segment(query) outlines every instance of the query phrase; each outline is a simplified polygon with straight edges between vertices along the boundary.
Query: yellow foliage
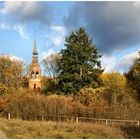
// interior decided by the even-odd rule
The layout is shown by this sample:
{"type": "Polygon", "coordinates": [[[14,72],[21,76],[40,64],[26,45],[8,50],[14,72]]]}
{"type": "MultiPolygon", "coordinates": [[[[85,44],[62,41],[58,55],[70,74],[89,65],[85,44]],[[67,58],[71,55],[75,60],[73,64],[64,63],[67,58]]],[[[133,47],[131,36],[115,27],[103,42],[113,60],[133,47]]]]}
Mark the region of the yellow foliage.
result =
{"type": "Polygon", "coordinates": [[[126,85],[126,78],[124,76],[117,72],[115,73],[116,72],[112,73],[109,73],[101,74],[100,78],[101,78],[103,82],[103,86],[107,87],[111,89],[116,93],[121,92],[123,89],[124,91],[124,89],[126,85]]]}
{"type": "Polygon", "coordinates": [[[122,75],[119,73],[115,72],[113,73],[106,73],[101,75],[100,78],[101,78],[103,83],[103,87],[107,88],[106,89],[106,93],[108,94],[107,96],[109,97],[107,97],[110,101],[108,102],[116,102],[119,95],[120,96],[121,96],[125,94],[126,86],[127,82],[126,84],[126,78],[122,75]]]}

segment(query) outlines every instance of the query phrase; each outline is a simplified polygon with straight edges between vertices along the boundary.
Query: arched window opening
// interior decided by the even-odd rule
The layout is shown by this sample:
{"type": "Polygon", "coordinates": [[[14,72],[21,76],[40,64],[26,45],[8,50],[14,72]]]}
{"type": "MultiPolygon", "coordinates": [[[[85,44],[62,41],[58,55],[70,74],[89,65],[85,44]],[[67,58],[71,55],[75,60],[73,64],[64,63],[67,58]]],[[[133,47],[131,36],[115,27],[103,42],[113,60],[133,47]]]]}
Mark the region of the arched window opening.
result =
{"type": "Polygon", "coordinates": [[[34,72],[32,70],[31,74],[31,78],[34,78],[34,72]]]}
{"type": "Polygon", "coordinates": [[[34,89],[36,89],[36,84],[34,84],[34,89]]]}
{"type": "Polygon", "coordinates": [[[40,77],[39,76],[39,72],[36,72],[36,78],[40,77]]]}

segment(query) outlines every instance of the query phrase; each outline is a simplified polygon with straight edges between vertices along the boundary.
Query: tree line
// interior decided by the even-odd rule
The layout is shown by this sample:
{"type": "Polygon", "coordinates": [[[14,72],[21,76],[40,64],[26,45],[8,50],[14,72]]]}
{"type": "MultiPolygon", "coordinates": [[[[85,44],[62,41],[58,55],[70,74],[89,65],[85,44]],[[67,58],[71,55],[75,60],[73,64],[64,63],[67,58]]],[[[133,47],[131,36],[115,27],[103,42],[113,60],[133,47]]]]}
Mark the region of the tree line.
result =
{"type": "Polygon", "coordinates": [[[40,95],[36,94],[33,90],[28,89],[28,66],[24,63],[20,61],[16,60],[12,60],[7,56],[0,56],[0,111],[8,112],[7,111],[15,113],[17,115],[24,113],[30,114],[31,113],[41,113],[41,112],[49,114],[75,116],[84,116],[88,117],[92,116],[96,117],[113,118],[138,118],[138,114],[140,105],[140,56],[135,60],[133,64],[130,68],[128,72],[121,74],[119,72],[105,73],[103,68],[101,66],[100,58],[102,57],[99,53],[97,49],[92,40],[86,32],[82,27],[77,30],[72,32],[66,37],[65,42],[65,49],[61,49],[60,53],[50,55],[42,61],[44,65],[45,71],[47,74],[47,76],[42,76],[41,84],[42,84],[40,95]]]}
{"type": "Polygon", "coordinates": [[[92,40],[86,32],[84,28],[80,28],[74,32],[70,33],[68,37],[66,37],[65,44],[65,49],[62,49],[60,53],[50,55],[45,59],[43,61],[44,66],[46,72],[50,78],[49,80],[48,80],[44,78],[43,81],[43,86],[42,91],[44,94],[48,94],[48,92],[54,92],[58,94],[62,94],[66,95],[79,93],[78,92],[79,90],[86,87],[98,88],[103,86],[110,87],[111,88],[109,92],[113,94],[113,98],[115,99],[115,96],[124,92],[124,87],[126,87],[127,85],[128,92],[132,93],[138,100],[140,97],[140,56],[139,54],[139,58],[135,60],[133,64],[130,68],[128,72],[121,74],[119,72],[109,73],[104,73],[104,69],[102,69],[100,60],[101,56],[98,51],[92,40]]]}
{"type": "MultiPolygon", "coordinates": [[[[127,72],[122,75],[118,73],[103,73],[105,69],[102,69],[100,60],[101,56],[98,51],[92,40],[86,32],[82,27],[77,30],[72,32],[66,37],[65,42],[65,49],[61,49],[60,53],[50,55],[42,61],[44,65],[44,70],[48,76],[42,76],[42,86],[41,93],[46,94],[46,95],[52,92],[63,95],[77,94],[82,88],[87,88],[91,87],[94,89],[99,88],[103,86],[106,86],[111,88],[109,92],[114,93],[113,98],[124,91],[122,88],[125,84],[129,89],[129,92],[133,93],[138,100],[140,97],[140,57],[134,61],[133,65],[127,72]],[[117,88],[112,86],[113,82],[115,86],[119,85],[117,88]],[[132,92],[130,90],[134,90],[132,92]]],[[[26,64],[21,61],[12,59],[8,56],[2,55],[0,57],[0,94],[7,93],[14,93],[17,89],[22,88],[28,88],[28,68],[27,64],[26,64]]]]}

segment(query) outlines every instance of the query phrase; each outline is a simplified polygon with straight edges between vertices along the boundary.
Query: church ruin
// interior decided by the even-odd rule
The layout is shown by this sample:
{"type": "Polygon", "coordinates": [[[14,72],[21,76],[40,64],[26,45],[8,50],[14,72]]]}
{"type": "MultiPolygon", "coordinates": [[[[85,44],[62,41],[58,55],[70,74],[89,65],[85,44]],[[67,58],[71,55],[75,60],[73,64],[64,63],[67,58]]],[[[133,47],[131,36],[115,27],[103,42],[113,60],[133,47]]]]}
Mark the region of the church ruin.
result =
{"type": "Polygon", "coordinates": [[[32,62],[29,68],[29,88],[35,90],[40,90],[41,86],[41,70],[40,66],[38,62],[38,53],[36,43],[36,35],[34,38],[33,50],[32,55],[32,62]]]}

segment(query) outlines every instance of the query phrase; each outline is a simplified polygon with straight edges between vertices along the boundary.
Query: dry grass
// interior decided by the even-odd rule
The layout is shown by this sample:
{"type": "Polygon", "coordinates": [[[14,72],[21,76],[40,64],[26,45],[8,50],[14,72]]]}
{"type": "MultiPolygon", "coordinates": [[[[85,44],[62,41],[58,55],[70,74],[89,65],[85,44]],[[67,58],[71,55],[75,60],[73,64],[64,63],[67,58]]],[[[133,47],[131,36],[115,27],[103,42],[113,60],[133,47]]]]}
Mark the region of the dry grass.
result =
{"type": "Polygon", "coordinates": [[[4,131],[8,138],[124,138],[124,135],[123,131],[120,130],[119,127],[112,127],[107,125],[99,124],[81,123],[76,124],[76,123],[55,122],[46,122],[30,121],[26,121],[15,119],[13,119],[9,121],[6,119],[4,119],[0,118],[0,129],[4,131]]]}

